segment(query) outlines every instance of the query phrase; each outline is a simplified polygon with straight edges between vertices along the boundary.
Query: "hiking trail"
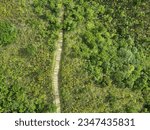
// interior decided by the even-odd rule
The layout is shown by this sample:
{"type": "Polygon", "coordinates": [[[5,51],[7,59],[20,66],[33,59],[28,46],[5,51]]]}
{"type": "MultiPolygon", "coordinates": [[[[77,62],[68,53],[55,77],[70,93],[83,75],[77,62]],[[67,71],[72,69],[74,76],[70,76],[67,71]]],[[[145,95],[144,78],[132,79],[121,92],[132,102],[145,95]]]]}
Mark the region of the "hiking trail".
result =
{"type": "MultiPolygon", "coordinates": [[[[53,77],[52,75],[53,79],[53,83],[54,95],[54,103],[56,106],[56,112],[59,113],[61,112],[60,100],[59,91],[59,73],[60,69],[61,57],[62,53],[63,37],[63,26],[62,26],[61,30],[60,30],[58,42],[56,44],[56,49],[54,55],[54,62],[53,77]]],[[[61,10],[60,17],[60,23],[63,25],[63,16],[64,14],[63,5],[61,10]]]]}

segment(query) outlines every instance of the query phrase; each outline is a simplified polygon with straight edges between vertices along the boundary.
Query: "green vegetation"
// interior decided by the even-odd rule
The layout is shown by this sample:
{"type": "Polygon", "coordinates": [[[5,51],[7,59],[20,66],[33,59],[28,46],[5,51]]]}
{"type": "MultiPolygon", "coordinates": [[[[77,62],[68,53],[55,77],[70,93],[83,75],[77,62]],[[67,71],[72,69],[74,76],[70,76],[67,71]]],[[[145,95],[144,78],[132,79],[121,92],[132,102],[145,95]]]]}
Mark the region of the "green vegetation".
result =
{"type": "Polygon", "coordinates": [[[53,103],[53,99],[51,75],[52,69],[53,57],[53,53],[55,49],[55,44],[58,38],[58,33],[60,26],[58,21],[59,11],[59,0],[33,0],[32,2],[29,0],[1,0],[0,5],[0,112],[55,112],[55,106],[53,103]]]}
{"type": "Polygon", "coordinates": [[[71,0],[65,0],[64,7],[65,5],[65,13],[64,28],[65,32],[64,41],[64,49],[61,73],[61,83],[60,87],[62,104],[62,111],[65,112],[150,112],[150,95],[148,94],[150,91],[150,61],[149,57],[150,53],[150,34],[149,25],[150,21],[149,16],[149,11],[150,5],[148,1],[144,0],[139,1],[135,0],[128,1],[124,0],[109,1],[103,0],[100,1],[96,0],[83,0],[77,1],[71,0]]]}
{"type": "Polygon", "coordinates": [[[0,112],[56,112],[56,107],[54,103],[54,97],[52,83],[52,76],[55,45],[58,40],[59,33],[63,27],[64,37],[63,50],[59,80],[61,107],[61,112],[150,112],[150,28],[150,5],[148,0],[63,0],[64,12],[64,19],[63,23],[60,23],[61,4],[62,0],[1,0],[0,5],[0,112]]]}
{"type": "Polygon", "coordinates": [[[12,43],[16,38],[16,30],[14,26],[12,25],[11,24],[11,23],[0,21],[0,31],[1,29],[0,36],[0,45],[6,45],[12,43]]]}

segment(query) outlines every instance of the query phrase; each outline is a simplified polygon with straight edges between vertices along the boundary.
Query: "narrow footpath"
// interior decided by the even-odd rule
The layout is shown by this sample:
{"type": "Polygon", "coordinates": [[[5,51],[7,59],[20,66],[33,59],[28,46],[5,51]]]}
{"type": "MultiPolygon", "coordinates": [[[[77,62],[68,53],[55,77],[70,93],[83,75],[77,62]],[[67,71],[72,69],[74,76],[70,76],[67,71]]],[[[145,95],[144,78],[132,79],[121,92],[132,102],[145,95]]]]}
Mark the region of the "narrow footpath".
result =
{"type": "MultiPolygon", "coordinates": [[[[56,48],[54,56],[54,64],[53,77],[52,75],[53,79],[53,83],[54,95],[54,102],[56,106],[56,112],[59,113],[61,112],[60,100],[59,91],[59,74],[60,68],[61,56],[62,52],[63,38],[63,27],[60,31],[59,35],[59,39],[56,45],[56,48]]],[[[60,21],[63,26],[63,14],[64,16],[63,6],[60,14],[60,21]]]]}

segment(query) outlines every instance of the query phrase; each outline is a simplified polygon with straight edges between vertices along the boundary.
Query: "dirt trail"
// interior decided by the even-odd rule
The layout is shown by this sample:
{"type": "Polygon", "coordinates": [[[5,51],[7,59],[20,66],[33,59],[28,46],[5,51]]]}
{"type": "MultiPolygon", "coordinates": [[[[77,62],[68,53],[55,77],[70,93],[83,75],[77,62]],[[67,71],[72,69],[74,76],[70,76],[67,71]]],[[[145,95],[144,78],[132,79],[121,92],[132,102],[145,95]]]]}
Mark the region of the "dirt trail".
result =
{"type": "MultiPolygon", "coordinates": [[[[53,78],[53,82],[54,96],[55,100],[54,98],[54,102],[57,108],[56,107],[56,112],[59,113],[61,112],[60,100],[59,91],[59,76],[60,64],[62,51],[63,39],[63,27],[60,31],[59,35],[59,39],[56,45],[56,50],[54,56],[54,65],[53,78]]],[[[60,16],[60,21],[63,26],[63,14],[64,12],[62,8],[60,16]]]]}

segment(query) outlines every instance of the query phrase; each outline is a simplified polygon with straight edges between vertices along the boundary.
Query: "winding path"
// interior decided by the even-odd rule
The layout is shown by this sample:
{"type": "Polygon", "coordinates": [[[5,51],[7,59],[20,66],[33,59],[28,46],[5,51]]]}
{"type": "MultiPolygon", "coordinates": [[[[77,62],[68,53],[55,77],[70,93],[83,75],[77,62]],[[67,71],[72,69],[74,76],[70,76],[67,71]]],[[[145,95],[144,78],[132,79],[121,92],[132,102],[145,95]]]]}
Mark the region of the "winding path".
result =
{"type": "MultiPolygon", "coordinates": [[[[53,76],[53,81],[54,97],[54,102],[56,106],[56,112],[59,113],[61,112],[60,98],[59,93],[59,76],[60,64],[62,51],[63,39],[63,28],[60,30],[58,43],[56,45],[56,50],[54,56],[54,68],[52,78],[53,76]]],[[[62,8],[60,15],[60,22],[63,26],[63,16],[64,14],[63,5],[62,8]]]]}

